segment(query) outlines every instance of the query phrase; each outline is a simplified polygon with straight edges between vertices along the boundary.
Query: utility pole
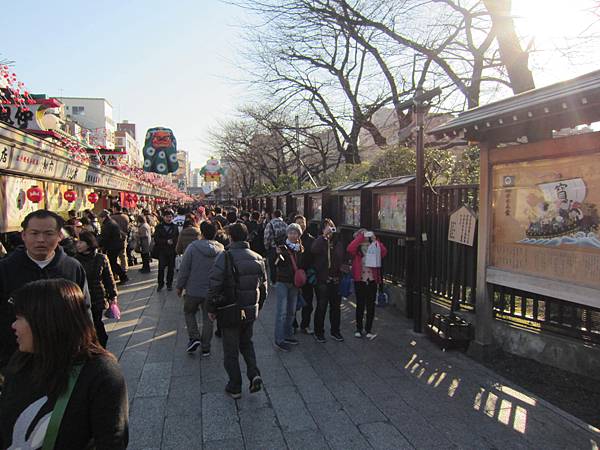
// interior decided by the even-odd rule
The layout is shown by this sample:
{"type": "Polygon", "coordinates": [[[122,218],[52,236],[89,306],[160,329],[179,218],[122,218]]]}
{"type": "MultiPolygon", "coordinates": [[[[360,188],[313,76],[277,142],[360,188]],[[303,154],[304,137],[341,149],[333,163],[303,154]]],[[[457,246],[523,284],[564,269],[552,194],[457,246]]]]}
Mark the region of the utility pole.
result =
{"type": "Polygon", "coordinates": [[[297,171],[297,189],[300,190],[302,183],[301,179],[302,175],[302,168],[300,152],[300,148],[299,125],[299,117],[297,114],[295,117],[296,145],[296,149],[297,171]]]}

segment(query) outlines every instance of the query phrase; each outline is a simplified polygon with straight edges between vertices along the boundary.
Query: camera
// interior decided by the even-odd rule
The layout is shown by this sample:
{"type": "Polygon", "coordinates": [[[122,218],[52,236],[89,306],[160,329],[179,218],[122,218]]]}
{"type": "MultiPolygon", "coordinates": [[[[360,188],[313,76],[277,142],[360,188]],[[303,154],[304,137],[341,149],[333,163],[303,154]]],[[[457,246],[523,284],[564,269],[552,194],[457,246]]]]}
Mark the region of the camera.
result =
{"type": "Polygon", "coordinates": [[[330,227],[330,232],[332,233],[336,233],[337,231],[336,227],[330,227]]]}

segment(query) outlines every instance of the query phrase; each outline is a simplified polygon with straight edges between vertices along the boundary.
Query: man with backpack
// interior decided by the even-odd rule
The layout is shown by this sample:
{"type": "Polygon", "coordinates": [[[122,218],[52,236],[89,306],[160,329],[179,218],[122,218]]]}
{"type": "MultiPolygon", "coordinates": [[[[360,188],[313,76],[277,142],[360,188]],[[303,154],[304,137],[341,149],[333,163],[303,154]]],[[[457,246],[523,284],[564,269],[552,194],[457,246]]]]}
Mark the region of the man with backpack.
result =
{"type": "Polygon", "coordinates": [[[240,223],[236,223],[227,228],[231,241],[229,249],[219,254],[209,274],[209,287],[208,294],[209,316],[212,320],[217,320],[222,333],[225,369],[230,379],[224,390],[234,399],[239,399],[241,395],[242,379],[239,361],[239,352],[243,357],[246,364],[251,393],[261,391],[263,382],[256,361],[256,357],[252,340],[254,322],[267,296],[267,276],[263,258],[251,250],[247,241],[248,233],[246,226],[240,223]]]}
{"type": "Polygon", "coordinates": [[[126,235],[121,229],[115,220],[111,218],[110,210],[104,210],[98,215],[101,222],[101,230],[99,238],[99,243],[107,256],[114,276],[118,276],[121,284],[125,283],[129,280],[125,270],[123,268],[119,263],[118,259],[120,254],[123,250],[126,239],[126,235]]]}
{"type": "Polygon", "coordinates": [[[275,284],[276,272],[275,262],[278,256],[276,250],[278,245],[283,245],[285,242],[287,234],[287,225],[283,219],[281,210],[275,210],[273,213],[273,219],[266,225],[264,233],[264,241],[265,249],[269,266],[269,271],[271,282],[275,284]]]}

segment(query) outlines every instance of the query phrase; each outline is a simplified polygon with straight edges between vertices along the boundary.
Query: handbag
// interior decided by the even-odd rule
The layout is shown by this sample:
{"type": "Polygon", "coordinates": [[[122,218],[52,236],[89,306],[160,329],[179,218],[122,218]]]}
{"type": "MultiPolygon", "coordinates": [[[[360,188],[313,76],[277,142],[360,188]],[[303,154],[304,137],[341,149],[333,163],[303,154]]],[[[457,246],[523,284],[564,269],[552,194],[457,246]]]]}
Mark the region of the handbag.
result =
{"type": "Polygon", "coordinates": [[[71,396],[81,371],[83,365],[74,365],[71,371],[66,389],[57,399],[49,421],[47,429],[43,442],[42,450],[54,450],[59,430],[66,408],[71,396]]]}
{"type": "Polygon", "coordinates": [[[389,297],[387,293],[384,290],[383,284],[380,284],[378,288],[378,292],[376,300],[376,305],[379,307],[384,307],[389,304],[389,297]]]}
{"type": "Polygon", "coordinates": [[[348,298],[352,294],[353,282],[352,275],[349,273],[345,273],[342,277],[340,282],[339,289],[340,296],[343,298],[348,298]]]}
{"type": "Polygon", "coordinates": [[[291,261],[292,266],[294,271],[294,287],[300,288],[307,284],[307,276],[305,271],[297,266],[296,258],[292,251],[288,250],[291,261]]]}
{"type": "Polygon", "coordinates": [[[120,306],[119,308],[118,303],[119,302],[114,301],[112,303],[111,301],[109,306],[106,310],[104,314],[105,317],[111,319],[120,320],[121,316],[120,306]]]}

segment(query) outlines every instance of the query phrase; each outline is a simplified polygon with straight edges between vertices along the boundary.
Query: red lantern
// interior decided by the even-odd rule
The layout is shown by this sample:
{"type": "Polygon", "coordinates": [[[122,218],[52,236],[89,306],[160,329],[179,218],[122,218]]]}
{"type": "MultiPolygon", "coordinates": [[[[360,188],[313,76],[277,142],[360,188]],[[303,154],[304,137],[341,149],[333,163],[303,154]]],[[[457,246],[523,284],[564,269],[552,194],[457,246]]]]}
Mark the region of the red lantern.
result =
{"type": "Polygon", "coordinates": [[[138,201],[138,197],[136,193],[134,193],[133,192],[132,197],[133,202],[137,203],[138,201]]]}
{"type": "Polygon", "coordinates": [[[26,191],[26,195],[29,200],[33,203],[38,203],[42,200],[44,195],[43,191],[40,187],[36,186],[32,186],[26,191]]]}
{"type": "Polygon", "coordinates": [[[70,203],[75,202],[77,199],[77,195],[76,191],[72,190],[68,190],[64,192],[63,196],[66,201],[70,203]]]}
{"type": "Polygon", "coordinates": [[[131,193],[127,193],[125,196],[125,198],[127,202],[131,202],[132,200],[132,195],[131,193]]]}
{"type": "Polygon", "coordinates": [[[95,204],[99,200],[99,196],[97,193],[93,192],[89,194],[88,194],[87,198],[90,203],[95,204]]]}

